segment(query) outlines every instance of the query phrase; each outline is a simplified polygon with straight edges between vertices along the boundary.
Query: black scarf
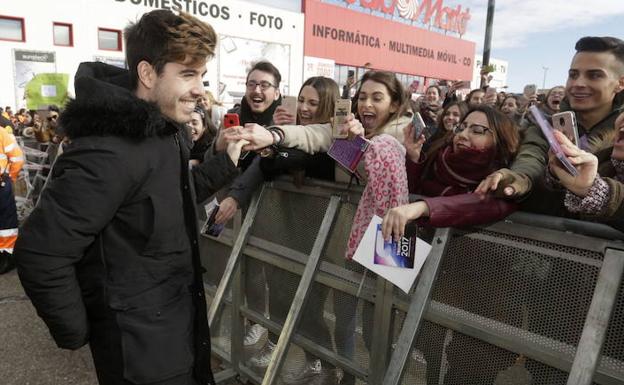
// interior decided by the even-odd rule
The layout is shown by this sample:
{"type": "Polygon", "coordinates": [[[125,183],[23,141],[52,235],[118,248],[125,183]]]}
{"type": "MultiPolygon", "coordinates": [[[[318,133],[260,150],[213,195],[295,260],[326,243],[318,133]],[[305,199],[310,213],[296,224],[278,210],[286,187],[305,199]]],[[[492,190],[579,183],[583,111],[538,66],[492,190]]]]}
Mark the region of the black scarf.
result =
{"type": "Polygon", "coordinates": [[[256,123],[260,125],[265,127],[269,126],[273,124],[273,115],[275,110],[281,103],[281,96],[271,104],[266,110],[261,113],[254,113],[247,102],[246,96],[241,99],[240,116],[240,123],[243,127],[247,123],[256,123]]]}

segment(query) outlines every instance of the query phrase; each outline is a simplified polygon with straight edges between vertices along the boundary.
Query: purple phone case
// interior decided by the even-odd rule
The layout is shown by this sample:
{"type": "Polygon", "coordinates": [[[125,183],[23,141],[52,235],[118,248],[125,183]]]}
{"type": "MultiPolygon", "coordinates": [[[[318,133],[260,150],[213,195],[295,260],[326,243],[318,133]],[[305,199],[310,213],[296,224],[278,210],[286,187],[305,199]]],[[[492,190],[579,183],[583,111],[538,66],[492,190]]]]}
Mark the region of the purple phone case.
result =
{"type": "Polygon", "coordinates": [[[355,174],[358,165],[362,157],[370,144],[368,140],[361,136],[357,136],[352,139],[336,139],[332,144],[327,154],[350,172],[355,174]]]}
{"type": "Polygon", "coordinates": [[[536,120],[548,142],[556,157],[570,174],[574,176],[578,176],[579,174],[578,170],[571,164],[565,155],[561,146],[554,136],[553,132],[554,130],[550,123],[546,119],[541,111],[537,107],[533,105],[529,109],[532,114],[536,120]]]}

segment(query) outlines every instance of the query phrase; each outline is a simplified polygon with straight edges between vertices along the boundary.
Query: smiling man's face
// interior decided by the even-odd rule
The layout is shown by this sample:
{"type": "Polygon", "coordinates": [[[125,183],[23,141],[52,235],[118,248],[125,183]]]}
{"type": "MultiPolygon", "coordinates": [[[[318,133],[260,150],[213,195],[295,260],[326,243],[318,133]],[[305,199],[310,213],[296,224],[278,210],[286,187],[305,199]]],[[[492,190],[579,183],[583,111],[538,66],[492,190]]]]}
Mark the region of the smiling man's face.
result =
{"type": "Polygon", "coordinates": [[[589,113],[603,110],[607,112],[611,110],[612,105],[615,94],[622,89],[621,83],[624,82],[622,76],[623,66],[611,52],[586,52],[584,51],[576,53],[573,59],[569,71],[566,86],[566,95],[572,108],[576,111],[582,113],[589,113]]]}
{"type": "Polygon", "coordinates": [[[253,70],[249,75],[247,81],[247,85],[245,97],[248,104],[254,113],[262,113],[270,107],[273,102],[279,98],[279,91],[278,87],[275,83],[275,77],[270,73],[258,70],[253,70]]]}

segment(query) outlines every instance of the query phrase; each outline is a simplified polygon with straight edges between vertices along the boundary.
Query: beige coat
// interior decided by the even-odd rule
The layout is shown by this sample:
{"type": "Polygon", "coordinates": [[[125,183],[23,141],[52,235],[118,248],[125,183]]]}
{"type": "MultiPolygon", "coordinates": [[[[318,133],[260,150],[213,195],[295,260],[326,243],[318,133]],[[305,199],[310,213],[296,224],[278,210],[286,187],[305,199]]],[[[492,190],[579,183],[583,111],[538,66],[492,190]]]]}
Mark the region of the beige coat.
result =
{"type": "MultiPolygon", "coordinates": [[[[303,126],[299,125],[289,125],[279,126],[284,132],[285,136],[283,146],[298,149],[311,154],[328,151],[333,141],[331,124],[315,124],[303,126]]],[[[407,116],[402,116],[390,121],[379,130],[378,134],[383,133],[388,134],[394,137],[401,143],[403,143],[403,130],[407,125],[411,123],[411,118],[407,116]]],[[[346,170],[336,165],[336,182],[349,183],[351,176],[346,170]]],[[[362,161],[358,166],[358,172],[366,179],[366,174],[364,168],[364,164],[362,161]]]]}

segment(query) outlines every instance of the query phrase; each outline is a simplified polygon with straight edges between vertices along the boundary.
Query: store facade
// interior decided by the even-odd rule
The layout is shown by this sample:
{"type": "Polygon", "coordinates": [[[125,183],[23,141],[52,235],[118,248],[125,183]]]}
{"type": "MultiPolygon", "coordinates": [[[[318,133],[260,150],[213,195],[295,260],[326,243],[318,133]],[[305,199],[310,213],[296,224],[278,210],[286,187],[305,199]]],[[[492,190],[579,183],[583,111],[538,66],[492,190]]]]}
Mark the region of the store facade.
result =
{"type": "Polygon", "coordinates": [[[475,43],[445,34],[458,35],[463,34],[469,18],[469,11],[458,6],[454,8],[443,6],[443,0],[430,1],[424,0],[419,2],[412,0],[397,1],[369,0],[337,0],[331,1],[305,0],[303,5],[305,16],[305,35],[304,62],[334,62],[334,78],[342,88],[351,72],[358,79],[369,69],[393,71],[402,83],[414,92],[422,92],[423,88],[440,80],[472,80],[475,52],[475,43]],[[436,32],[424,29],[423,22],[431,25],[436,32]],[[410,13],[401,8],[407,5],[413,7],[410,13]]]}
{"type": "MultiPolygon", "coordinates": [[[[185,11],[211,24],[219,36],[219,45],[214,59],[210,61],[205,79],[209,84],[208,89],[227,104],[238,101],[244,93],[245,75],[252,62],[262,59],[270,60],[281,71],[283,81],[280,88],[286,95],[297,91],[302,83],[304,14],[244,1],[230,0],[56,0],[43,2],[39,0],[4,1],[0,11],[0,70],[0,82],[5,86],[0,98],[0,106],[26,107],[25,91],[32,79],[41,73],[59,73],[67,76],[48,77],[50,82],[65,82],[70,96],[73,94],[73,76],[80,62],[87,61],[101,61],[124,67],[124,55],[123,30],[129,21],[136,20],[144,13],[156,9],[168,9],[185,11]]],[[[63,91],[63,84],[45,84],[46,80],[39,79],[43,96],[63,91]]]]}

